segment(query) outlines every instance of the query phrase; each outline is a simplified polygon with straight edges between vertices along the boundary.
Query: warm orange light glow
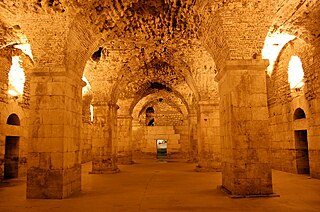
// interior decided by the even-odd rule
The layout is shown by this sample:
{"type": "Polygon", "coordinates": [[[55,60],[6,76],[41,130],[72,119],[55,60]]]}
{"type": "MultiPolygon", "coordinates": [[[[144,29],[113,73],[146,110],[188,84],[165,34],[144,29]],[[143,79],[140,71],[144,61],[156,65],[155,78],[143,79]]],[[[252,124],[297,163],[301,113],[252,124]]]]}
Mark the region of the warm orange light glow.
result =
{"type": "Polygon", "coordinates": [[[262,58],[264,59],[268,59],[269,61],[269,65],[267,69],[267,72],[270,77],[271,75],[273,70],[274,64],[280,52],[286,43],[287,43],[295,38],[296,37],[288,34],[279,33],[275,33],[271,34],[269,33],[266,38],[265,40],[264,47],[262,51],[262,58]]]}
{"type": "Polygon", "coordinates": [[[289,62],[288,69],[288,81],[290,84],[290,88],[292,89],[297,88],[301,88],[303,85],[304,87],[303,77],[304,79],[304,73],[301,60],[300,59],[298,56],[292,56],[289,62]]]}
{"type": "Polygon", "coordinates": [[[12,96],[18,96],[23,94],[25,80],[25,76],[24,71],[22,67],[22,62],[20,57],[19,56],[15,56],[13,57],[12,58],[12,64],[10,70],[8,74],[9,84],[8,94],[12,96]]]}
{"type": "Polygon", "coordinates": [[[86,81],[86,87],[85,85],[82,89],[82,95],[88,94],[90,92],[91,88],[91,86],[89,82],[86,78],[87,77],[83,76],[82,79],[85,83],[86,81]]]}

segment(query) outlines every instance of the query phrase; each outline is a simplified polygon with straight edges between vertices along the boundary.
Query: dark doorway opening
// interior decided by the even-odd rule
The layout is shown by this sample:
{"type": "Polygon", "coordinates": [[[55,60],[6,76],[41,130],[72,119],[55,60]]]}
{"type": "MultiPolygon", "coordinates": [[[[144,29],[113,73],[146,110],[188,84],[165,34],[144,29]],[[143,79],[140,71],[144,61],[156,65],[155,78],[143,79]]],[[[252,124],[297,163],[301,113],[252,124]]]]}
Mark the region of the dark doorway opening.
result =
{"type": "Polygon", "coordinates": [[[308,174],[310,173],[309,162],[308,147],[307,130],[299,130],[295,131],[295,138],[296,152],[297,166],[297,170],[298,174],[308,174]]]}
{"type": "Polygon", "coordinates": [[[16,178],[18,177],[18,173],[19,155],[19,137],[15,136],[7,136],[5,142],[5,150],[4,169],[4,178],[7,179],[16,178]]]}
{"type": "Polygon", "coordinates": [[[157,158],[160,159],[166,159],[167,157],[167,140],[163,140],[159,139],[156,141],[157,151],[157,158]]]}

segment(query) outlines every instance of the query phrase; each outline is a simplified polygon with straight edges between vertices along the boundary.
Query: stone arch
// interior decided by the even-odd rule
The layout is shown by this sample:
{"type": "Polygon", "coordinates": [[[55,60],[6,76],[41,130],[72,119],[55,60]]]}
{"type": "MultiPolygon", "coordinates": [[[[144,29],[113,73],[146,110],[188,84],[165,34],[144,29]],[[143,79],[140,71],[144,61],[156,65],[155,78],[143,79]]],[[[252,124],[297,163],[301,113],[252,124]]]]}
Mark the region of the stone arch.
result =
{"type": "MultiPolygon", "coordinates": [[[[138,116],[139,116],[147,110],[147,108],[152,107],[154,106],[152,105],[156,105],[159,102],[158,99],[154,99],[156,100],[151,100],[145,103],[141,108],[138,114],[138,116]]],[[[167,100],[163,102],[171,106],[176,109],[179,113],[185,116],[188,114],[184,114],[181,108],[174,102],[170,100],[167,100]]]]}
{"type": "MultiPolygon", "coordinates": [[[[131,23],[125,18],[123,13],[135,4],[146,4],[141,1],[121,1],[114,4],[110,4],[107,2],[94,1],[89,4],[82,3],[83,11],[75,15],[74,21],[70,24],[71,28],[68,35],[67,42],[67,61],[68,69],[75,70],[80,77],[86,62],[90,57],[105,41],[124,37],[123,31],[117,26],[127,25],[131,23]],[[106,7],[107,9],[117,11],[116,13],[105,13],[106,7]],[[106,17],[109,23],[113,22],[112,26],[107,24],[103,25],[103,23],[106,23],[106,17]],[[87,13],[90,15],[84,15],[86,10],[90,10],[93,12],[87,13]],[[92,27],[92,25],[98,25],[98,27],[92,27]]],[[[201,24],[197,23],[195,28],[200,28],[205,30],[197,30],[194,38],[189,40],[191,41],[195,40],[199,44],[204,46],[217,62],[218,70],[222,69],[226,60],[229,58],[229,49],[223,35],[222,22],[221,17],[214,8],[218,8],[210,3],[199,4],[192,2],[183,2],[183,4],[191,4],[185,8],[193,8],[192,11],[195,17],[194,19],[202,23],[201,24]],[[214,30],[206,29],[209,26],[208,23],[216,28],[214,30]]]]}
{"type": "MultiPolygon", "coordinates": [[[[132,102],[130,106],[129,113],[129,114],[133,114],[133,112],[138,103],[144,98],[146,98],[149,96],[154,94],[155,95],[152,99],[151,101],[155,101],[159,99],[159,98],[163,98],[163,96],[161,93],[155,94],[156,93],[152,93],[148,94],[145,94],[141,96],[140,95],[136,95],[136,96],[132,102]]],[[[169,95],[173,98],[176,98],[180,100],[182,103],[184,107],[183,109],[179,109],[183,115],[188,115],[190,110],[188,103],[185,98],[184,98],[182,94],[181,95],[178,91],[174,91],[169,95]]],[[[170,94],[169,93],[168,91],[164,91],[162,92],[170,94]]]]}
{"type": "MultiPolygon", "coordinates": [[[[121,86],[122,88],[124,84],[125,86],[132,78],[130,77],[132,76],[125,73],[128,72],[129,67],[134,67],[136,66],[127,65],[127,64],[122,68],[121,69],[121,73],[120,71],[119,76],[121,76],[121,79],[117,81],[115,85],[113,87],[111,94],[111,98],[114,103],[117,101],[121,92],[121,86]]],[[[182,64],[184,64],[186,69],[183,69],[179,67],[178,66],[179,70],[178,74],[181,74],[184,78],[189,87],[192,91],[197,101],[198,99],[199,101],[199,95],[195,85],[195,82],[192,77],[190,73],[191,73],[190,67],[182,61],[178,61],[182,64]]],[[[133,69],[132,73],[138,72],[141,68],[141,66],[138,66],[137,68],[133,69]]],[[[168,63],[171,64],[177,64],[175,63],[168,63]]]]}

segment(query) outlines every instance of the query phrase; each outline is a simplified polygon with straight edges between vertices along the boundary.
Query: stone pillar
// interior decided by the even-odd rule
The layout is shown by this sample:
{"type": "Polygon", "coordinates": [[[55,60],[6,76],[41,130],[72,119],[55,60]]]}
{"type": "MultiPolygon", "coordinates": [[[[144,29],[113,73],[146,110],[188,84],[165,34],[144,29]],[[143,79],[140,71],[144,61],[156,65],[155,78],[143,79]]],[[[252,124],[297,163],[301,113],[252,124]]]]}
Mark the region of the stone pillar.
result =
{"type": "Polygon", "coordinates": [[[118,116],[117,119],[118,138],[117,145],[117,164],[133,164],[132,155],[132,119],[134,119],[130,116],[118,116]]]}
{"type": "Polygon", "coordinates": [[[220,135],[219,116],[219,105],[215,104],[205,101],[201,101],[199,104],[198,129],[198,162],[197,171],[221,171],[221,147],[220,138],[219,133],[220,135]]]}
{"type": "Polygon", "coordinates": [[[266,75],[265,71],[268,65],[268,60],[235,60],[227,62],[225,69],[220,72],[215,78],[219,82],[220,104],[220,116],[222,151],[222,189],[232,195],[243,197],[253,195],[271,195],[273,192],[270,154],[271,146],[268,133],[268,111],[267,104],[266,75]]]}
{"type": "Polygon", "coordinates": [[[95,116],[93,129],[94,133],[92,141],[92,174],[115,173],[120,171],[116,164],[116,146],[115,142],[117,138],[116,132],[117,124],[117,111],[119,107],[115,104],[105,103],[100,103],[98,104],[94,104],[94,112],[95,116]]]}
{"type": "Polygon", "coordinates": [[[188,116],[188,127],[189,145],[189,156],[188,161],[192,162],[196,162],[198,158],[198,153],[197,128],[197,114],[195,113],[190,113],[188,116]]]}
{"type": "Polygon", "coordinates": [[[34,72],[31,78],[31,93],[30,132],[30,140],[28,144],[27,193],[27,198],[61,199],[80,191],[81,187],[81,167],[79,154],[80,144],[81,112],[81,95],[82,81],[75,76],[71,76],[59,69],[59,73],[53,71],[49,73],[34,72]]]}

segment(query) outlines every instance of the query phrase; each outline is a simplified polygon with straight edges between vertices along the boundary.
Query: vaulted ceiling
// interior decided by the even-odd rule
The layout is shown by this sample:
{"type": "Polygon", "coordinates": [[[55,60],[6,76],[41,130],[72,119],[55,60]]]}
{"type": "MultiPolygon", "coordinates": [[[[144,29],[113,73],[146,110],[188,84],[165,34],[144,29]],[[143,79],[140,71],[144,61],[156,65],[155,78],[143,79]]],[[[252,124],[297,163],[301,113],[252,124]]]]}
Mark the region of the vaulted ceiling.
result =
{"type": "Polygon", "coordinates": [[[88,79],[92,87],[93,101],[112,101],[128,111],[132,111],[132,105],[136,105],[140,100],[147,101],[145,97],[158,94],[166,98],[165,93],[173,94],[179,97],[188,107],[193,108],[196,102],[204,100],[218,104],[218,89],[214,79],[216,73],[223,69],[226,60],[235,59],[252,59],[261,53],[267,33],[284,32],[295,35],[311,43],[318,41],[320,32],[320,5],[318,0],[272,0],[268,1],[254,0],[110,0],[103,1],[93,0],[84,1],[73,0],[6,0],[0,2],[0,49],[13,43],[30,42],[34,55],[34,64],[38,67],[37,71],[44,71],[39,67],[65,67],[67,71],[74,72],[79,75],[83,73],[88,79]]]}

